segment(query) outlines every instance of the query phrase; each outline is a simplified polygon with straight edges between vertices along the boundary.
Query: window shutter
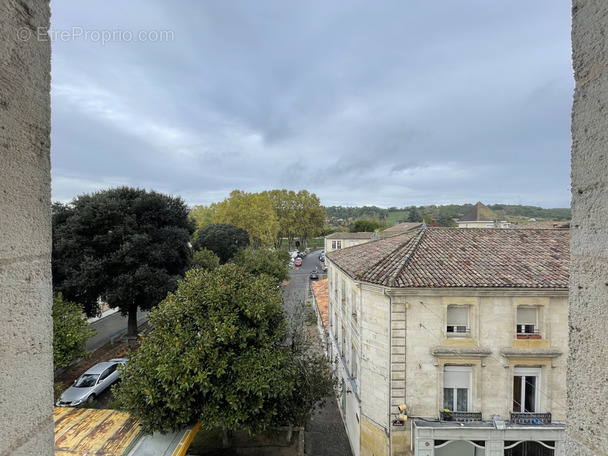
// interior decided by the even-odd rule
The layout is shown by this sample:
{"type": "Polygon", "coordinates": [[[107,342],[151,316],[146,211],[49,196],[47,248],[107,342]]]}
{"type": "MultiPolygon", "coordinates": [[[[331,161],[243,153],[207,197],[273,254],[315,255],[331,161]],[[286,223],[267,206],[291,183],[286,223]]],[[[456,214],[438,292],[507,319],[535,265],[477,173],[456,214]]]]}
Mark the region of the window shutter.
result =
{"type": "Polygon", "coordinates": [[[444,366],[444,388],[462,388],[466,389],[470,388],[471,382],[471,378],[472,368],[468,366],[444,366]]]}
{"type": "Polygon", "coordinates": [[[462,306],[448,306],[447,313],[447,325],[452,326],[468,326],[468,307],[462,306]]]}
{"type": "Polygon", "coordinates": [[[536,325],[537,321],[537,308],[533,307],[521,307],[521,306],[517,308],[517,325],[536,325]]]}

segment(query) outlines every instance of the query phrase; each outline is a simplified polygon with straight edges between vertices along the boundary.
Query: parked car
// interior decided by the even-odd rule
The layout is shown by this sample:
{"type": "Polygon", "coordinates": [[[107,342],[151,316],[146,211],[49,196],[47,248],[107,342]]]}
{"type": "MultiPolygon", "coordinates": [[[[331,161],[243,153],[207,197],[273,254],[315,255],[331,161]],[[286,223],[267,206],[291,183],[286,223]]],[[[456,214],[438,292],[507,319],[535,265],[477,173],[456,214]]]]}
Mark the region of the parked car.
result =
{"type": "Polygon", "coordinates": [[[291,260],[288,265],[288,266],[290,269],[294,267],[294,262],[295,261],[291,260]]]}
{"type": "Polygon", "coordinates": [[[296,257],[294,261],[294,266],[298,267],[302,265],[302,258],[298,257],[296,257]]]}
{"type": "Polygon", "coordinates": [[[310,274],[310,278],[311,280],[315,280],[319,279],[319,277],[317,269],[315,268],[310,274]]]}
{"type": "Polygon", "coordinates": [[[118,365],[123,365],[127,362],[127,358],[116,358],[109,361],[99,363],[89,369],[76,380],[61,396],[56,403],[57,406],[64,407],[72,407],[87,403],[93,402],[98,395],[107,389],[119,379],[119,373],[117,369],[118,365]]]}
{"type": "Polygon", "coordinates": [[[322,250],[320,255],[319,256],[319,260],[323,262],[325,261],[325,252],[326,251],[322,250]]]}

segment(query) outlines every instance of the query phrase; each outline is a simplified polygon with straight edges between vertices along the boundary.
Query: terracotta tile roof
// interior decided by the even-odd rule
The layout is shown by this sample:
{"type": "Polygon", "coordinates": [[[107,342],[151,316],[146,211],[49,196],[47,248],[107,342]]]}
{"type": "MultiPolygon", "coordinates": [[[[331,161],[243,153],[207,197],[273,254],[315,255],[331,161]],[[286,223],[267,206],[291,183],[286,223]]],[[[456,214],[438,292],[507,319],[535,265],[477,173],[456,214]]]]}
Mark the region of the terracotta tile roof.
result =
{"type": "Polygon", "coordinates": [[[570,232],[566,230],[427,228],[407,232],[401,235],[328,253],[327,258],[357,280],[391,287],[440,288],[470,287],[493,288],[551,288],[568,289],[569,245],[570,232]]]}
{"type": "Polygon", "coordinates": [[[312,287],[314,296],[320,311],[323,325],[325,331],[328,332],[328,279],[324,279],[312,283],[312,287]]]}
{"type": "MultiPolygon", "coordinates": [[[[358,240],[363,239],[368,240],[372,239],[374,232],[357,232],[353,233],[349,232],[337,232],[330,235],[326,236],[326,239],[333,239],[350,240],[348,239],[358,240]]],[[[378,234],[381,239],[399,234],[399,232],[390,231],[388,230],[380,231],[378,234]]]]}
{"type": "Polygon", "coordinates": [[[422,224],[420,223],[407,223],[403,222],[405,223],[400,223],[393,226],[384,230],[383,232],[396,232],[400,233],[409,230],[413,229],[420,228],[422,224]]]}

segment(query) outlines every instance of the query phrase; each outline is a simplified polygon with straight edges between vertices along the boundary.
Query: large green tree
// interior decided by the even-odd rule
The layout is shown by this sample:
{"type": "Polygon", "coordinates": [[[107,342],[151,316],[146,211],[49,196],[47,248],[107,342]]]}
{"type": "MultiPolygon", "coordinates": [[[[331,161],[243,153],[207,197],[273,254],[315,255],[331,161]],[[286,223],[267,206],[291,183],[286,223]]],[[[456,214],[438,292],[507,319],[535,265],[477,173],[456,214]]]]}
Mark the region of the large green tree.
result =
{"type": "Polygon", "coordinates": [[[83,314],[83,310],[81,306],[77,304],[63,299],[63,297],[60,293],[53,296],[52,318],[53,320],[53,360],[54,368],[63,367],[67,367],[72,361],[91,355],[86,349],[86,342],[95,332],[89,328],[86,317],[83,314]]]}
{"type": "Polygon", "coordinates": [[[139,348],[122,371],[120,387],[115,389],[116,397],[123,408],[141,421],[144,431],[170,431],[200,421],[204,428],[243,429],[255,434],[277,424],[296,424],[307,416],[304,405],[316,404],[332,390],[309,387],[318,379],[310,374],[298,360],[302,359],[286,342],[287,326],[282,306],[282,297],[272,278],[266,275],[255,276],[230,263],[209,271],[191,269],[175,291],[148,316],[152,331],[143,337],[139,348]],[[301,390],[308,392],[303,400],[301,390]]]}
{"type": "Polygon", "coordinates": [[[350,232],[356,233],[357,232],[372,232],[376,230],[376,229],[385,228],[384,224],[371,220],[361,219],[353,222],[350,227],[350,232]]]}
{"type": "Polygon", "coordinates": [[[234,264],[241,266],[248,272],[255,275],[265,274],[270,276],[276,281],[283,281],[289,279],[289,273],[288,264],[291,258],[290,254],[284,250],[279,250],[268,248],[260,249],[242,249],[236,254],[233,260],[234,264]]]}
{"type": "Polygon", "coordinates": [[[248,193],[243,191],[235,190],[230,193],[230,196],[223,201],[215,205],[215,210],[212,216],[212,222],[233,225],[244,229],[249,233],[251,244],[256,247],[272,245],[276,238],[279,230],[279,225],[276,213],[273,209],[271,199],[266,195],[255,193],[248,193]]]}
{"type": "Polygon", "coordinates": [[[131,337],[137,334],[137,310],[150,310],[173,290],[191,262],[191,249],[188,241],[195,227],[188,218],[188,210],[182,199],[151,191],[126,187],[119,187],[77,197],[68,205],[55,204],[53,216],[53,278],[55,290],[63,293],[66,298],[83,305],[87,315],[92,316],[99,312],[99,300],[103,300],[112,308],[119,308],[122,314],[128,316],[128,333],[131,337]]]}
{"type": "Polygon", "coordinates": [[[250,235],[245,229],[229,224],[210,224],[197,231],[192,244],[194,250],[208,249],[218,256],[221,264],[225,263],[232,259],[239,250],[247,247],[250,243],[250,235]]]}

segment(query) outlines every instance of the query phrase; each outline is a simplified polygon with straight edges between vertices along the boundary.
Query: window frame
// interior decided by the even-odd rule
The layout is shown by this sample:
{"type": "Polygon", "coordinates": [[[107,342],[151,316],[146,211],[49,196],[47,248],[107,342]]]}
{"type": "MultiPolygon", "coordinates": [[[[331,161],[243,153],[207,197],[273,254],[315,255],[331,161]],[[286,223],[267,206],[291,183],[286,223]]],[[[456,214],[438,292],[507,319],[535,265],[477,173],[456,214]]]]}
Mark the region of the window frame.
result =
{"type": "Polygon", "coordinates": [[[444,365],[443,370],[443,408],[455,412],[467,412],[471,411],[472,397],[472,384],[473,371],[472,366],[454,365],[444,365]],[[463,410],[458,407],[458,390],[466,390],[467,395],[466,400],[466,410],[463,410]],[[446,390],[452,390],[452,403],[450,407],[446,407],[446,390]],[[461,378],[456,377],[463,377],[463,374],[468,377],[464,383],[461,378]]]}
{"type": "Polygon", "coordinates": [[[513,388],[512,393],[513,413],[536,413],[540,411],[541,373],[542,373],[541,368],[535,367],[522,367],[516,366],[513,370],[513,378],[512,382],[513,388]],[[534,396],[534,403],[533,410],[526,409],[526,395],[529,394],[528,388],[533,388],[534,396]],[[517,394],[516,387],[516,377],[520,377],[527,380],[520,380],[520,390],[517,394]],[[535,377],[534,385],[529,384],[527,379],[532,377],[535,377]],[[520,400],[516,401],[516,393],[520,400]],[[518,406],[515,404],[519,402],[518,406]]]}
{"type": "Polygon", "coordinates": [[[446,333],[448,337],[465,337],[469,336],[470,332],[470,324],[471,318],[470,311],[471,309],[469,305],[465,305],[449,304],[446,310],[446,333]],[[450,318],[450,314],[458,310],[459,311],[466,312],[466,325],[451,324],[455,319],[456,315],[452,315],[452,318],[450,318]]]}
{"type": "Polygon", "coordinates": [[[516,311],[516,335],[522,335],[539,334],[539,306],[522,305],[518,305],[516,311]],[[534,324],[532,325],[527,323],[527,319],[522,315],[520,318],[520,309],[522,313],[527,310],[535,312],[534,324]],[[532,326],[532,328],[528,327],[532,326]]]}

